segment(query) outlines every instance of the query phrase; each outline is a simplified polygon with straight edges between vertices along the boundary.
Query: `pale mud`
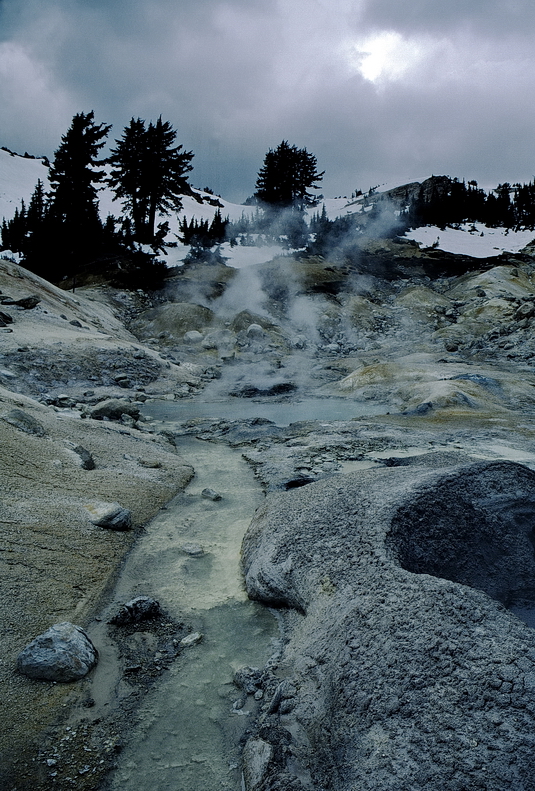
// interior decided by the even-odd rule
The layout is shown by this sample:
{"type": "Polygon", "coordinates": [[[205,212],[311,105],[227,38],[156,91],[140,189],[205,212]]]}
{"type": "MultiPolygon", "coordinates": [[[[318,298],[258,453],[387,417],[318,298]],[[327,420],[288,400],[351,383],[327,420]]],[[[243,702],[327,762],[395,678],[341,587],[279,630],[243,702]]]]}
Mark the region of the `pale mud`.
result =
{"type": "Polygon", "coordinates": [[[240,762],[239,739],[252,718],[253,708],[233,708],[239,694],[232,681],[235,671],[247,664],[263,666],[271,654],[278,650],[278,627],[273,615],[247,599],[240,568],[240,545],[251,515],[263,499],[260,488],[240,454],[225,447],[186,439],[178,442],[183,457],[195,461],[196,476],[184,493],[180,495],[153,521],[129,558],[114,595],[116,601],[141,592],[156,597],[168,612],[186,622],[191,630],[202,634],[202,641],[184,651],[169,673],[147,697],[141,707],[127,745],[117,762],[117,769],[106,788],[139,791],[165,791],[170,788],[206,791],[239,788],[240,762]],[[200,545],[205,553],[198,557],[187,555],[182,548],[191,544],[200,545]],[[212,501],[201,496],[206,487],[216,489],[222,500],[212,501]]]}

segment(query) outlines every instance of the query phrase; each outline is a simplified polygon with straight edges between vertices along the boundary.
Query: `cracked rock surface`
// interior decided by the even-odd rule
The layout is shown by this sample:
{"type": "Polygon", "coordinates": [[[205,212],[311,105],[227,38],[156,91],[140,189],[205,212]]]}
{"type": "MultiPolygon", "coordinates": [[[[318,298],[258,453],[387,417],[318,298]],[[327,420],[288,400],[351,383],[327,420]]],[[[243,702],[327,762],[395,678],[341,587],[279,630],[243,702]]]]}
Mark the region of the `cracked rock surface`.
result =
{"type": "Polygon", "coordinates": [[[535,511],[535,473],[513,462],[487,462],[429,470],[423,458],[421,465],[367,470],[322,481],[292,491],[270,495],[256,515],[243,542],[243,559],[248,595],[271,606],[283,607],[286,641],[280,665],[278,687],[266,680],[265,704],[244,754],[246,787],[250,789],[317,789],[393,791],[399,789],[481,789],[487,791],[531,788],[535,769],[535,633],[502,605],[514,598],[532,595],[535,584],[535,561],[532,542],[535,511]]]}

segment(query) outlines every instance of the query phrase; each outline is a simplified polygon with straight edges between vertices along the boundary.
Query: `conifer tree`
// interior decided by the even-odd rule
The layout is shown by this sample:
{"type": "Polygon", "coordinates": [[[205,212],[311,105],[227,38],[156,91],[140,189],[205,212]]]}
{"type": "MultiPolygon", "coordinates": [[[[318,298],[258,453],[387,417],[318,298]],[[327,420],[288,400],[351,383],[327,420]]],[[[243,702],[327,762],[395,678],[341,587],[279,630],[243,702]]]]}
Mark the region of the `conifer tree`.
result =
{"type": "Polygon", "coordinates": [[[114,191],[116,198],[122,199],[124,209],[132,220],[134,227],[133,231],[135,237],[144,238],[145,220],[147,213],[147,205],[143,187],[143,175],[146,144],[147,144],[145,122],[139,118],[135,119],[132,117],[129,126],[124,128],[122,140],[116,141],[117,145],[108,161],[112,166],[112,172],[108,182],[114,191]]]}
{"type": "Polygon", "coordinates": [[[288,142],[283,140],[275,150],[270,149],[265,157],[263,166],[259,171],[256,184],[257,190],[255,197],[262,203],[273,209],[294,208],[302,210],[307,206],[316,205],[318,198],[308,191],[312,189],[318,189],[318,183],[322,180],[324,172],[318,173],[316,157],[305,149],[299,149],[294,145],[290,146],[288,142]]]}
{"type": "Polygon", "coordinates": [[[64,248],[71,253],[89,248],[94,248],[102,229],[98,212],[97,185],[103,181],[105,176],[104,171],[96,166],[103,163],[98,160],[98,153],[105,143],[105,139],[111,127],[104,124],[95,124],[93,111],[86,114],[80,113],[74,116],[71,126],[63,137],[49,170],[51,187],[49,215],[62,239],[64,248]]]}
{"type": "Polygon", "coordinates": [[[137,242],[152,244],[155,239],[155,225],[157,212],[165,215],[182,208],[181,195],[191,191],[186,174],[192,170],[193,152],[182,151],[183,145],[175,146],[176,132],[169,122],[163,122],[161,116],[154,125],[151,121],[146,128],[144,120],[132,118],[129,126],[124,129],[122,138],[116,141],[117,145],[108,161],[113,166],[109,183],[118,198],[123,199],[123,206],[133,220],[135,237],[137,242]]]}

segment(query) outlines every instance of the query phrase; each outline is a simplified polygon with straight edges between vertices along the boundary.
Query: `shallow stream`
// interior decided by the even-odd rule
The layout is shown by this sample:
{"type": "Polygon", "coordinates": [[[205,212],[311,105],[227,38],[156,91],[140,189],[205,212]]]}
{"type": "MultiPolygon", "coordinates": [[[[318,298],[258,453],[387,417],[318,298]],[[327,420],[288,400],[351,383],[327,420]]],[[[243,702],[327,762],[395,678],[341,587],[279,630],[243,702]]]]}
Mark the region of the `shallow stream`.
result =
{"type": "MultiPolygon", "coordinates": [[[[107,789],[126,791],[206,791],[241,788],[238,741],[252,716],[248,708],[234,710],[233,704],[241,695],[232,680],[235,671],[245,665],[262,666],[278,649],[278,631],[276,619],[269,610],[248,600],[242,582],[239,566],[241,540],[254,511],[264,497],[252,472],[239,453],[221,445],[181,437],[178,452],[195,467],[195,477],[184,493],[176,497],[150,524],[130,555],[115,591],[114,601],[122,603],[138,595],[155,597],[170,615],[186,623],[192,631],[202,633],[202,640],[186,649],[146,696],[141,708],[139,725],[134,725],[107,789]],[[220,501],[207,500],[201,493],[207,486],[223,495],[220,501]],[[190,554],[192,544],[201,546],[205,553],[198,556],[190,554]]],[[[113,646],[108,644],[97,669],[94,688],[101,687],[101,700],[96,700],[97,706],[105,704],[102,698],[111,693],[121,696],[121,688],[107,689],[113,676],[113,646]]]]}

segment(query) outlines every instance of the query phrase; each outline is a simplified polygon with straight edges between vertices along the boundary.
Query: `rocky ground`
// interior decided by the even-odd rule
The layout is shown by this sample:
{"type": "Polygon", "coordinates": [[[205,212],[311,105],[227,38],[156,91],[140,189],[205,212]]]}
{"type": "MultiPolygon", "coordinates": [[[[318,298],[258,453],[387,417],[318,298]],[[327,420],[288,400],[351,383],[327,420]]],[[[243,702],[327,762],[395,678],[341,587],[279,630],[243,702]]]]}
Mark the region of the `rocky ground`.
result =
{"type": "MultiPolygon", "coordinates": [[[[27,679],[16,671],[16,655],[33,637],[60,620],[85,626],[100,613],[123,557],[145,523],[191,478],[193,471],[178,456],[175,441],[182,432],[241,448],[271,499],[247,538],[245,559],[251,594],[287,608],[287,649],[278,679],[267,675],[263,682],[267,705],[246,748],[246,788],[432,788],[499,788],[489,776],[502,778],[500,787],[527,788],[529,744],[519,731],[531,727],[531,697],[519,707],[503,673],[513,665],[529,687],[531,631],[482,592],[480,583],[427,565],[413,569],[386,537],[402,505],[448,477],[443,470],[476,461],[493,488],[501,475],[515,490],[533,486],[523,468],[484,466],[493,460],[512,460],[534,467],[535,260],[529,251],[482,262],[420,249],[405,242],[386,241],[362,249],[361,267],[316,259],[293,262],[287,258],[247,270],[198,265],[177,273],[159,295],[92,286],[68,294],[6,260],[0,260],[0,436],[2,447],[2,660],[0,672],[6,703],[0,737],[4,787],[15,790],[59,787],[97,788],[112,761],[125,720],[91,726],[91,734],[65,725],[70,707],[84,705],[83,681],[71,686],[27,679]],[[381,416],[339,421],[305,421],[284,427],[265,420],[206,419],[162,424],[143,418],[143,408],[154,399],[189,402],[205,393],[222,400],[259,399],[290,403],[307,397],[340,398],[356,405],[385,405],[381,416]],[[93,524],[92,513],[114,502],[131,511],[133,530],[115,531],[93,524]],[[309,561],[311,535],[302,540],[289,562],[286,548],[301,528],[295,509],[307,513],[326,543],[309,561]],[[438,660],[418,667],[422,684],[400,689],[402,671],[428,641],[438,660]],[[343,568],[354,520],[363,525],[357,577],[339,578],[343,568]],[[463,743],[447,738],[434,720],[427,722],[418,698],[444,701],[440,717],[463,743]],[[487,721],[507,736],[493,748],[486,735],[479,750],[470,747],[487,721]],[[459,675],[475,678],[461,711],[452,686],[459,675]],[[356,587],[368,587],[365,611],[353,626],[356,587]],[[493,644],[497,675],[486,678],[482,662],[493,644]],[[335,527],[318,517],[328,509],[341,515],[335,527]],[[259,564],[271,581],[266,587],[249,569],[259,564]],[[411,648],[407,636],[416,622],[423,637],[411,648]],[[391,641],[377,652],[376,634],[383,629],[391,641]],[[379,654],[397,670],[376,672],[379,654]],[[259,549],[270,530],[281,543],[259,549]],[[419,775],[415,763],[418,749],[427,755],[419,775]],[[280,533],[279,514],[286,513],[285,534],[280,533]],[[457,775],[450,767],[464,749],[457,775]],[[506,766],[504,754],[522,755],[506,766]],[[477,725],[469,723],[469,711],[477,712],[477,725]],[[432,609],[442,596],[444,612],[432,609]],[[474,627],[471,611],[483,613],[474,627]],[[348,498],[362,504],[348,511],[348,498]],[[319,624],[332,624],[324,636],[319,624]],[[440,751],[453,757],[438,762],[440,751]]],[[[184,626],[161,622],[146,658],[140,691],[166,668],[153,659],[182,638],[184,626]]],[[[516,498],[533,508],[527,493],[516,498]]],[[[460,473],[459,486],[474,474],[460,473]]]]}

